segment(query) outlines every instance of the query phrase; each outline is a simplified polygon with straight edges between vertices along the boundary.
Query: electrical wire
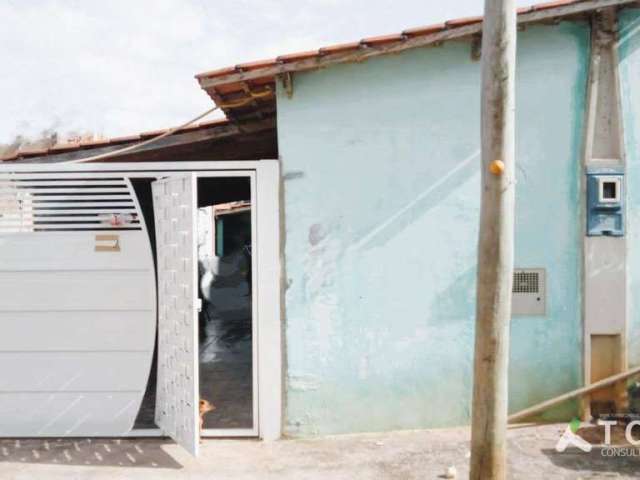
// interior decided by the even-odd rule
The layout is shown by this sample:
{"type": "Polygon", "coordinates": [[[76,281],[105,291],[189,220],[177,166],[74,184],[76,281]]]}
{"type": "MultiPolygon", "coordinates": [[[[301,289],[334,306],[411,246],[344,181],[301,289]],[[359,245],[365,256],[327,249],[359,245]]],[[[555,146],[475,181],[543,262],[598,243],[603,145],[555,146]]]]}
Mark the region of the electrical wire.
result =
{"type": "Polygon", "coordinates": [[[68,161],[58,162],[62,164],[75,164],[88,162],[108,158],[135,150],[147,145],[154,143],[179,131],[191,125],[219,109],[232,108],[236,108],[252,102],[257,98],[261,98],[273,95],[272,89],[268,87],[266,91],[257,93],[252,92],[248,92],[249,97],[239,101],[216,105],[203,113],[183,124],[176,127],[171,128],[155,137],[117,150],[96,155],[68,161]]]}

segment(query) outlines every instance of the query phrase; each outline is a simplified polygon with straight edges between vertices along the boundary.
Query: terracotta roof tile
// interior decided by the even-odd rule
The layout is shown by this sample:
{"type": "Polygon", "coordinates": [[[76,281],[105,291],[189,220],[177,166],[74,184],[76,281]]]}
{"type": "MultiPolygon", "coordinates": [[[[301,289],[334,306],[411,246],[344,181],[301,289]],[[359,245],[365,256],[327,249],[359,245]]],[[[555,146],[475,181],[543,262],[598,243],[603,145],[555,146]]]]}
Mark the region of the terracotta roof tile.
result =
{"type": "MultiPolygon", "coordinates": [[[[158,130],[154,130],[143,132],[141,132],[138,136],[139,138],[144,139],[154,137],[162,134],[166,132],[166,129],[156,129],[158,130]]],[[[109,143],[109,140],[107,140],[107,143],[109,143]]]]}
{"type": "MultiPolygon", "coordinates": [[[[130,143],[157,136],[166,132],[170,129],[160,129],[149,131],[136,135],[87,140],[82,142],[72,142],[56,144],[49,148],[43,148],[27,147],[11,154],[0,157],[0,162],[11,161],[21,158],[45,156],[51,154],[56,154],[85,149],[96,148],[103,146],[125,143],[130,143]]],[[[213,128],[230,124],[231,122],[225,118],[221,118],[202,122],[192,125],[177,131],[175,134],[188,131],[213,128]]]]}
{"type": "Polygon", "coordinates": [[[568,5],[570,4],[577,3],[582,0],[556,0],[558,1],[548,2],[537,4],[530,7],[531,9],[536,11],[548,9],[556,7],[568,5]]]}
{"type": "Polygon", "coordinates": [[[453,28],[460,27],[473,24],[480,23],[482,22],[483,18],[482,16],[475,16],[471,17],[468,17],[450,20],[444,23],[447,28],[453,28]]]}
{"type": "Polygon", "coordinates": [[[291,62],[296,61],[303,60],[316,57],[320,54],[318,50],[313,50],[311,51],[299,52],[278,56],[277,59],[280,62],[291,62]]]}
{"type": "Polygon", "coordinates": [[[403,35],[412,37],[413,36],[419,36],[426,35],[439,32],[445,29],[446,27],[444,23],[435,24],[431,25],[416,27],[404,30],[403,35]]]}
{"type": "Polygon", "coordinates": [[[325,55],[329,54],[342,53],[347,51],[351,51],[358,50],[361,46],[361,44],[358,40],[357,42],[353,42],[338,44],[320,48],[319,51],[320,55],[325,55]]]}
{"type": "Polygon", "coordinates": [[[360,41],[360,44],[364,45],[371,46],[397,42],[405,40],[406,36],[402,34],[393,34],[389,35],[376,36],[365,38],[360,41]]]}
{"type": "Polygon", "coordinates": [[[28,148],[20,149],[17,153],[18,155],[25,156],[35,156],[45,154],[48,150],[48,148],[44,148],[40,147],[39,148],[31,147],[26,147],[28,148]]]}
{"type": "Polygon", "coordinates": [[[73,150],[81,148],[80,147],[80,143],[78,142],[71,142],[67,143],[62,143],[54,145],[47,151],[52,152],[56,152],[56,153],[73,150]]]}
{"type": "Polygon", "coordinates": [[[239,64],[235,66],[235,70],[245,71],[248,70],[253,70],[267,67],[277,65],[277,61],[274,57],[269,59],[260,60],[239,64]]]}
{"type": "Polygon", "coordinates": [[[236,72],[236,66],[231,66],[200,73],[195,75],[196,78],[213,78],[230,74],[236,72]]]}
{"type": "Polygon", "coordinates": [[[104,145],[109,143],[109,139],[103,138],[96,138],[98,139],[85,140],[80,142],[80,147],[93,147],[101,145],[104,145]]]}
{"type": "Polygon", "coordinates": [[[108,143],[110,144],[114,144],[127,142],[139,140],[140,139],[140,135],[134,135],[124,136],[118,137],[114,137],[110,139],[108,143]]]}
{"type": "MultiPolygon", "coordinates": [[[[406,29],[402,33],[364,38],[360,41],[327,46],[316,50],[289,54],[280,56],[275,59],[271,59],[241,64],[236,67],[215,70],[196,75],[197,79],[224,77],[237,72],[237,68],[258,70],[281,63],[295,62],[321,56],[355,51],[362,47],[380,45],[395,42],[399,42],[407,38],[433,34],[445,29],[450,30],[466,26],[482,23],[482,16],[473,16],[457,19],[453,19],[443,23],[406,29]]],[[[518,9],[518,14],[524,14],[540,10],[546,10],[579,3],[585,0],[556,0],[518,9]]],[[[223,78],[213,86],[207,87],[210,91],[219,91],[224,94],[229,93],[220,89],[228,86],[233,91],[232,85],[237,81],[231,79],[227,83],[223,78]]],[[[273,82],[273,72],[263,78],[255,77],[250,81],[255,82],[262,81],[273,82]]],[[[593,10],[598,7],[589,7],[593,10]]]]}

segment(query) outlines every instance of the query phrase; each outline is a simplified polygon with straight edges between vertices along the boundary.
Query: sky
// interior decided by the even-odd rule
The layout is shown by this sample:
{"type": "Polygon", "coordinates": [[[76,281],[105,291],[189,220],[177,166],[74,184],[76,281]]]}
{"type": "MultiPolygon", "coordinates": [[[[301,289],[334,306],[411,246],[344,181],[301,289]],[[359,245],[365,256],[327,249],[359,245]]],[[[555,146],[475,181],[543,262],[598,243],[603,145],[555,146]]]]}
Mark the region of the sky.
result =
{"type": "MultiPolygon", "coordinates": [[[[214,105],[194,79],[196,73],[245,62],[362,38],[401,31],[407,28],[483,13],[483,0],[81,0],[0,0],[0,60],[0,143],[8,143],[18,135],[37,137],[42,131],[53,130],[62,133],[90,133],[110,137],[175,126],[194,117],[214,105]]],[[[533,0],[517,0],[519,6],[537,3],[533,0]]]]}

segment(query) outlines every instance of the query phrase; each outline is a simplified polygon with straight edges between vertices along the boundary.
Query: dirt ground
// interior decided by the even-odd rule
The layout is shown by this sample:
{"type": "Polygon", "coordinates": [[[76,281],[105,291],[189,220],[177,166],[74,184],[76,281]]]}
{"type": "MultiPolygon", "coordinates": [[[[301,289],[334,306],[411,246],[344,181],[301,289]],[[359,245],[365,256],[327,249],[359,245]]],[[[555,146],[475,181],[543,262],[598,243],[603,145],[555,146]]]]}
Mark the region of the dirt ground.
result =
{"type": "MultiPolygon", "coordinates": [[[[208,479],[299,479],[439,479],[450,465],[456,467],[458,479],[468,478],[469,446],[469,429],[460,428],[327,437],[312,439],[265,442],[246,440],[208,440],[203,443],[200,457],[195,460],[170,441],[154,439],[104,440],[97,439],[29,440],[0,440],[0,476],[1,480],[18,479],[208,479]]],[[[604,456],[601,448],[595,448],[589,455],[571,447],[563,453],[556,452],[554,446],[567,424],[516,427],[509,430],[509,479],[630,479],[640,477],[640,456],[614,457],[604,456]]]]}

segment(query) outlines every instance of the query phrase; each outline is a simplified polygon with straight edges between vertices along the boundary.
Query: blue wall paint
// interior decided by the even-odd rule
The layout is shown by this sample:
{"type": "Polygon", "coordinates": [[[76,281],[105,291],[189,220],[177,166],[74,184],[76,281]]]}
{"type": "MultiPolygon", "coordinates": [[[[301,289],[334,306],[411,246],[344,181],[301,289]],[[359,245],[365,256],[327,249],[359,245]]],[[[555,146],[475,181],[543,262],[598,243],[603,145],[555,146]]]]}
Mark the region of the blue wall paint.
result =
{"type": "MultiPolygon", "coordinates": [[[[422,49],[304,74],[296,74],[293,98],[278,91],[279,144],[285,180],[286,258],[288,285],[286,296],[287,381],[286,432],[297,435],[383,430],[465,424],[469,420],[472,373],[475,272],[479,194],[479,63],[471,61],[469,45],[453,41],[441,47],[422,49]]],[[[518,36],[518,160],[516,265],[547,268],[549,288],[548,316],[513,319],[511,353],[511,410],[515,410],[578,386],[581,368],[578,172],[586,82],[589,36],[586,24],[564,23],[557,26],[531,27],[518,36]]]]}
{"type": "Polygon", "coordinates": [[[640,151],[638,143],[640,137],[636,131],[640,121],[640,92],[637,87],[640,81],[640,11],[636,9],[623,10],[619,17],[620,39],[619,47],[621,92],[623,112],[623,123],[627,164],[627,222],[628,308],[628,353],[630,366],[640,365],[640,308],[636,300],[640,287],[640,212],[637,208],[640,204],[640,151]]]}

